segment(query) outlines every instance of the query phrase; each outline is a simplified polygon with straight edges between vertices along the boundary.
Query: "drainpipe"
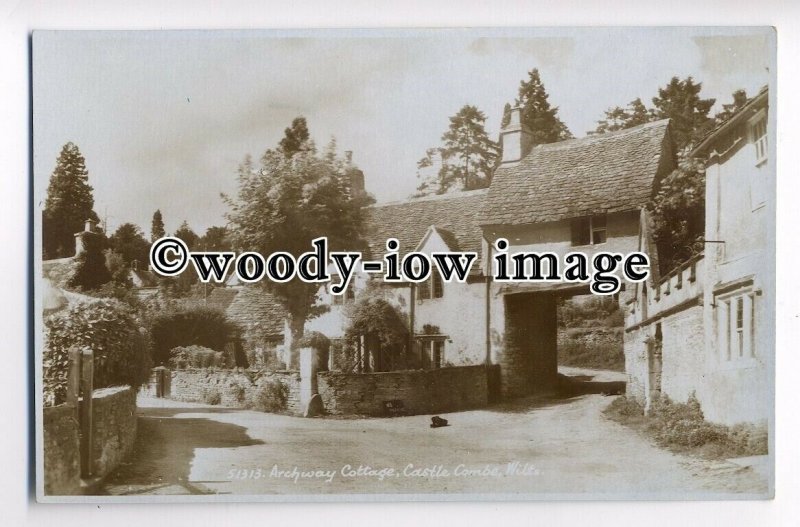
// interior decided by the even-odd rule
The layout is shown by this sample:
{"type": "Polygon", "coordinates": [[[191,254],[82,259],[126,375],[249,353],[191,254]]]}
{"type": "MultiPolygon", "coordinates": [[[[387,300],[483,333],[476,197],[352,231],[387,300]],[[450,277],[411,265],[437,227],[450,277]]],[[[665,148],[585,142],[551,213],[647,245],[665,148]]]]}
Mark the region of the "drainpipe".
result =
{"type": "Polygon", "coordinates": [[[409,302],[410,306],[409,311],[409,326],[408,349],[408,353],[414,353],[414,349],[413,345],[414,343],[415,325],[416,285],[411,282],[409,290],[409,302]]]}
{"type": "Polygon", "coordinates": [[[491,318],[490,308],[491,304],[491,286],[492,282],[491,277],[492,247],[491,243],[487,243],[488,249],[487,269],[484,269],[485,281],[485,365],[492,365],[491,356],[491,332],[490,328],[491,318]]]}

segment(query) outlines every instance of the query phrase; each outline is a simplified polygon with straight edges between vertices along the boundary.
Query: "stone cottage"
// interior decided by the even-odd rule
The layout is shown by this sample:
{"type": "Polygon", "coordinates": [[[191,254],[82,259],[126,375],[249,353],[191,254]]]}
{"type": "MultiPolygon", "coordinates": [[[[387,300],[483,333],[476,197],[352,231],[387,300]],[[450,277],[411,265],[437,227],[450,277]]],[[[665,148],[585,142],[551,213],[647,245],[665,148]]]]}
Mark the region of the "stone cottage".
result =
{"type": "MultiPolygon", "coordinates": [[[[386,285],[394,290],[396,304],[407,314],[416,350],[427,367],[491,364],[500,365],[500,392],[508,398],[553,389],[557,378],[556,298],[588,293],[588,284],[534,283],[495,283],[489,278],[493,249],[490,243],[501,237],[509,240],[509,254],[521,251],[550,251],[563,255],[574,250],[592,254],[599,250],[627,253],[638,249],[642,237],[640,216],[656,181],[674,169],[674,157],[668,121],[660,121],[617,132],[532,147],[529,132],[520,125],[520,111],[516,109],[502,132],[503,158],[489,189],[417,199],[370,208],[369,246],[373,254],[383,254],[387,237],[399,239],[401,254],[413,250],[429,253],[446,249],[478,252],[481,260],[465,283],[443,283],[435,273],[428,283],[386,285]]],[[[309,322],[307,327],[333,337],[341,337],[344,323],[341,302],[323,294],[323,300],[332,304],[330,313],[309,322]]],[[[368,279],[360,277],[354,288],[356,298],[368,279]]],[[[633,294],[627,289],[620,294],[623,299],[633,294]]]]}
{"type": "Polygon", "coordinates": [[[705,251],[667,275],[637,286],[627,317],[625,335],[626,369],[630,377],[628,392],[649,404],[654,397],[664,393],[674,400],[684,401],[695,392],[707,419],[724,424],[768,421],[772,414],[775,342],[774,337],[775,304],[774,157],[770,147],[769,92],[766,88],[705,138],[690,155],[706,159],[705,251]]]}

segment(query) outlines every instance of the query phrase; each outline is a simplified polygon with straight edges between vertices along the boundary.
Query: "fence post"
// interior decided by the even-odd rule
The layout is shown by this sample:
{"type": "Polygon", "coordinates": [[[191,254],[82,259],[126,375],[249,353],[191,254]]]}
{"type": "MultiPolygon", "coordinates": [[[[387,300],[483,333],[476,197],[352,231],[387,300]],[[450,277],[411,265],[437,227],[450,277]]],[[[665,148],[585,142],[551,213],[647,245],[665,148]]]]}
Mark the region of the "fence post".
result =
{"type": "Polygon", "coordinates": [[[66,403],[74,409],[76,421],[80,422],[79,415],[80,386],[81,378],[81,350],[76,347],[71,347],[68,353],[68,357],[69,361],[67,383],[66,403]]]}
{"type": "Polygon", "coordinates": [[[81,351],[81,374],[80,379],[82,400],[80,406],[80,416],[81,442],[80,446],[81,460],[81,473],[82,477],[88,477],[92,475],[93,465],[93,432],[92,413],[93,375],[93,353],[91,349],[86,348],[81,351]]]}

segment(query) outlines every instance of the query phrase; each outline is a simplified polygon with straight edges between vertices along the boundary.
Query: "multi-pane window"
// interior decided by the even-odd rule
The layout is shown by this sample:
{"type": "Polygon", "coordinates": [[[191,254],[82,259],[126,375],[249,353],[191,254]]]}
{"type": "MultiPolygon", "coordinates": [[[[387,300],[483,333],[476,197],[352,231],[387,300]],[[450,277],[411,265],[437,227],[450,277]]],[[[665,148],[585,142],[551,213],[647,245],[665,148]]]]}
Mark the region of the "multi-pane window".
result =
{"type": "Polygon", "coordinates": [[[438,271],[432,270],[430,278],[427,280],[418,284],[418,299],[422,300],[440,298],[443,296],[443,283],[438,271]]]}
{"type": "Polygon", "coordinates": [[[574,219],[571,224],[572,234],[572,246],[603,244],[607,241],[607,224],[605,215],[594,216],[578,218],[574,219]]]}
{"type": "Polygon", "coordinates": [[[717,325],[719,346],[723,357],[726,361],[735,361],[756,357],[755,338],[755,294],[749,291],[717,299],[716,305],[718,310],[718,321],[717,325]]]}
{"type": "Polygon", "coordinates": [[[429,338],[421,341],[422,349],[422,365],[423,369],[436,369],[441,368],[444,363],[444,358],[445,338],[437,338],[433,339],[429,338]]]}
{"type": "Polygon", "coordinates": [[[768,152],[767,131],[767,120],[766,115],[762,115],[755,121],[751,125],[751,135],[755,150],[756,158],[756,164],[760,164],[767,159],[768,152]]]}

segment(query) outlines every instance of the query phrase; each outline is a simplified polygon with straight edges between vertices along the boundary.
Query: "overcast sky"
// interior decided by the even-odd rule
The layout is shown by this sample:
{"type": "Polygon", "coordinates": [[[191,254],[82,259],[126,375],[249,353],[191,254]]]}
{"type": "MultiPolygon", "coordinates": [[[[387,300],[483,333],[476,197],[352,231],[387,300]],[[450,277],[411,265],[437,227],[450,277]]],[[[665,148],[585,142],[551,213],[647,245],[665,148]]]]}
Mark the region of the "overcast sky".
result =
{"type": "Polygon", "coordinates": [[[416,187],[416,163],[428,147],[437,146],[451,116],[465,104],[477,105],[487,116],[487,131],[496,140],[504,103],[513,102],[519,83],[530,69],[538,67],[554,107],[576,137],[593,129],[605,110],[640,97],[647,103],[672,76],[692,76],[703,83],[702,96],[718,98],[716,110],[740,87],[752,95],[769,80],[771,34],[765,29],[664,28],[660,29],[459,30],[428,32],[68,32],[37,32],[33,39],[34,173],[40,202],[62,144],[74,141],[85,156],[98,214],[107,218],[111,229],[126,221],[139,224],[148,235],[153,211],[161,208],[168,233],[186,219],[200,235],[208,226],[225,224],[221,192],[236,193],[236,169],[247,153],[257,157],[277,144],[294,116],[306,116],[313,139],[322,147],[335,135],[340,151],[353,150],[355,163],[365,172],[367,189],[381,202],[406,198],[416,187]]]}

